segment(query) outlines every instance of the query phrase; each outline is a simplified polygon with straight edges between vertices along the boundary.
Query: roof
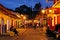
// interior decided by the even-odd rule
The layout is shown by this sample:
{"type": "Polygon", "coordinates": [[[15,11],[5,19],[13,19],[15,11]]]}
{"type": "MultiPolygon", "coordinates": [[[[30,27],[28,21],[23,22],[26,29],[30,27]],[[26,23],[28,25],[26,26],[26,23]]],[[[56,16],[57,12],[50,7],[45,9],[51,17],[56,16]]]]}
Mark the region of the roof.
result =
{"type": "Polygon", "coordinates": [[[4,11],[5,12],[7,13],[3,13],[6,15],[11,17],[12,18],[19,19],[19,17],[18,17],[14,14],[15,12],[12,11],[5,7],[1,4],[0,5],[0,10],[4,11]],[[13,13],[12,13],[12,12],[13,12],[13,13]]]}
{"type": "Polygon", "coordinates": [[[56,8],[60,8],[60,0],[56,2],[52,7],[56,8]]]}

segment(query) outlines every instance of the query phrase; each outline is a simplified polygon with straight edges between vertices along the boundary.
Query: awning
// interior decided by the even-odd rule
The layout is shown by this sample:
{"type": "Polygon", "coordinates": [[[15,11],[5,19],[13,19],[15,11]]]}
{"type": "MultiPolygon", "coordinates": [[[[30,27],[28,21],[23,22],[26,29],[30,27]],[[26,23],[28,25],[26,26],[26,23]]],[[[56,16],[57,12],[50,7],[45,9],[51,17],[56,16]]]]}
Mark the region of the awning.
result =
{"type": "Polygon", "coordinates": [[[52,7],[47,9],[47,13],[49,13],[60,14],[60,8],[56,8],[52,7]]]}

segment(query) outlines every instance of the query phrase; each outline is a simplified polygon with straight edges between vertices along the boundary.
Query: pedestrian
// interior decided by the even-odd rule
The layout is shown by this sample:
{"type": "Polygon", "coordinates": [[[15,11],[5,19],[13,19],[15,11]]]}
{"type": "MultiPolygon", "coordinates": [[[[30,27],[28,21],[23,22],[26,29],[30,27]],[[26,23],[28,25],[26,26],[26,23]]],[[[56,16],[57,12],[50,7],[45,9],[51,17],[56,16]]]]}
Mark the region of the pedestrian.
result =
{"type": "Polygon", "coordinates": [[[36,28],[39,28],[39,23],[37,23],[36,28]]]}

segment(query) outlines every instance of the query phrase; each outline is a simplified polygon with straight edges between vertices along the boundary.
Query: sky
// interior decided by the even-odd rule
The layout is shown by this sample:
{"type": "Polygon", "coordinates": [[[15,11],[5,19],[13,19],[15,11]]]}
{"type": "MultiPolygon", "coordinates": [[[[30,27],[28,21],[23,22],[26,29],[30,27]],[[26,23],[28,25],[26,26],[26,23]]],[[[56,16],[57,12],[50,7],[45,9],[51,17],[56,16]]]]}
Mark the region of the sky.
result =
{"type": "Polygon", "coordinates": [[[46,2],[46,0],[0,0],[0,4],[1,4],[7,8],[15,10],[15,8],[25,4],[26,5],[29,7],[30,7],[34,8],[35,4],[40,2],[42,6],[42,8],[45,8],[47,5],[49,7],[53,5],[53,1],[50,1],[46,2]]]}

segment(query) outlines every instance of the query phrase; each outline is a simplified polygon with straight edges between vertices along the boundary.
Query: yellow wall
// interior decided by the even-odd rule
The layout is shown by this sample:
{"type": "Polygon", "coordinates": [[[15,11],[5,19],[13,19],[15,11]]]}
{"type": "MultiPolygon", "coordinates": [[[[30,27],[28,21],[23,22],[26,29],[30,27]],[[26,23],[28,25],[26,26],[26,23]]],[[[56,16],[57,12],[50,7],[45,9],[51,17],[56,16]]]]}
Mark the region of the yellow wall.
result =
{"type": "Polygon", "coordinates": [[[21,21],[19,21],[20,19],[11,18],[10,16],[3,14],[6,12],[1,12],[0,10],[0,22],[1,24],[1,19],[2,17],[4,21],[4,25],[7,24],[7,30],[12,26],[17,27],[17,25],[16,21],[19,22],[21,21]]]}
{"type": "Polygon", "coordinates": [[[7,24],[7,20],[11,20],[11,18],[10,17],[6,15],[1,12],[0,13],[0,18],[3,18],[4,20],[4,24],[7,24]]]}
{"type": "Polygon", "coordinates": [[[56,14],[48,14],[48,17],[51,17],[52,18],[52,26],[54,26],[54,25],[57,24],[57,15],[56,14]],[[55,17],[55,19],[54,18],[55,17]],[[54,23],[56,23],[54,24],[54,23]],[[55,22],[54,22],[55,21],[55,22]]]}

